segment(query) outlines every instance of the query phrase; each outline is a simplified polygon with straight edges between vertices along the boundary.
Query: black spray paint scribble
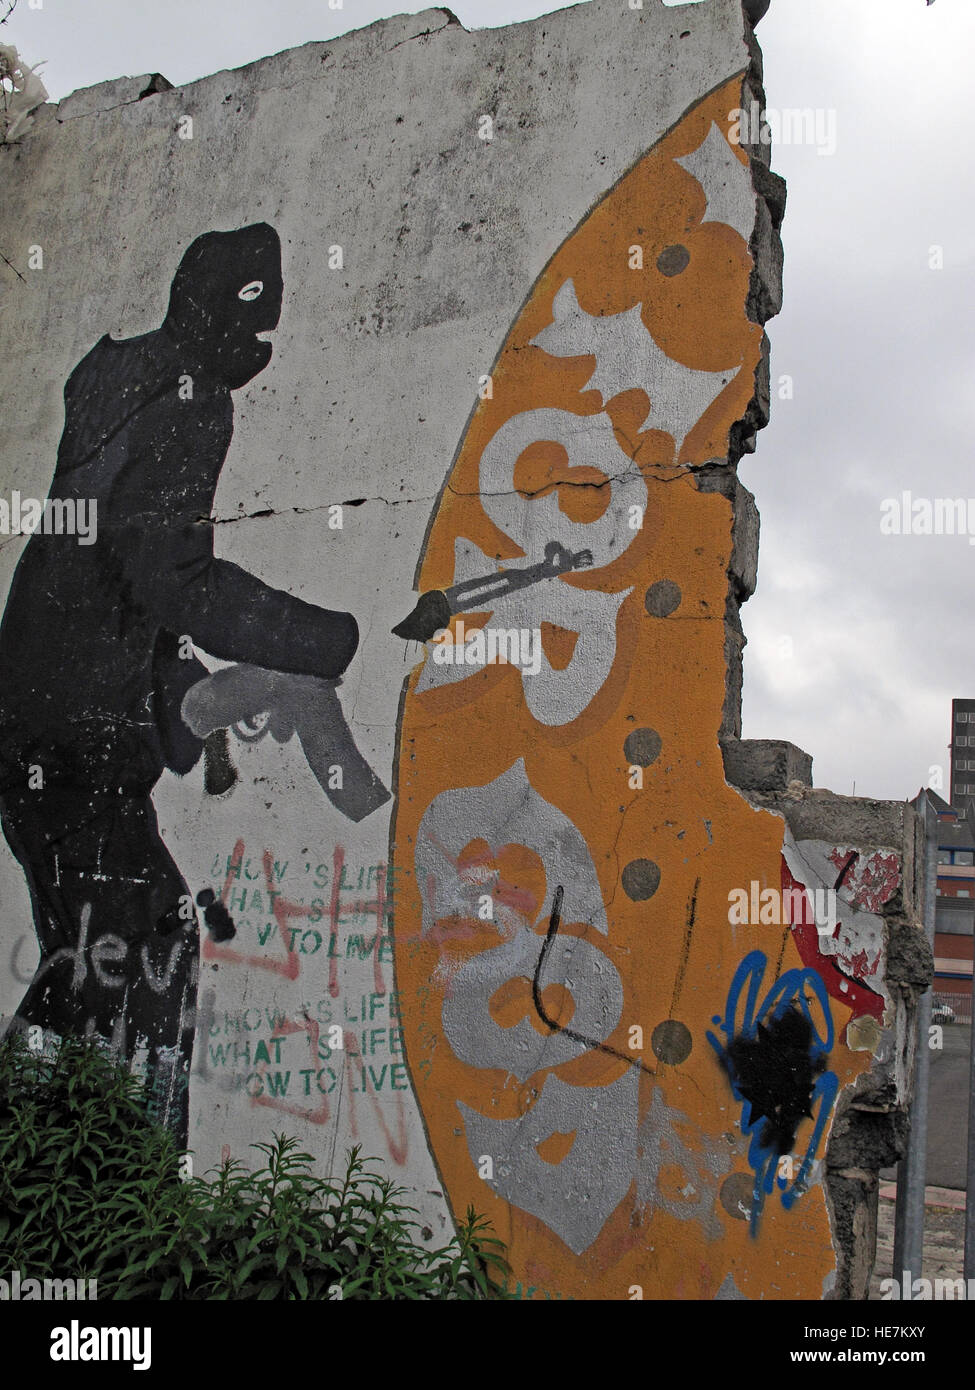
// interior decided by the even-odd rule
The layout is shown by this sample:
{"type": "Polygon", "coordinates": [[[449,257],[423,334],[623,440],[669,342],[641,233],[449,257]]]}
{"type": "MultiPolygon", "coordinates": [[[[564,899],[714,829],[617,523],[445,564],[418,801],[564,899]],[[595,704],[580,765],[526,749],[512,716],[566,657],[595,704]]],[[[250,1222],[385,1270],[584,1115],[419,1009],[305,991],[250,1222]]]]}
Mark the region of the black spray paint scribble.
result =
{"type": "Polygon", "coordinates": [[[540,1019],[551,1032],[563,1034],[589,1048],[603,1052],[643,1071],[648,1075],[656,1077],[657,1072],[639,1058],[622,1052],[606,1043],[590,1037],[561,1024],[547,1013],[542,996],[542,977],[546,960],[559,930],[563,898],[563,887],[559,884],[555,890],[549,924],[539,955],[532,982],[532,996],[535,1009],[540,1019]]]}
{"type": "Polygon", "coordinates": [[[792,1151],[802,1118],[813,1118],[811,1104],[816,1080],[826,1068],[826,1056],[811,1056],[813,1032],[809,1019],[793,1004],[763,1022],[757,1024],[754,1037],[738,1036],[728,1043],[721,1060],[738,1095],[750,1104],[751,1121],[764,1121],[759,1137],[761,1145],[783,1155],[792,1151]]]}
{"type": "MultiPolygon", "coordinates": [[[[192,243],[175,271],[166,319],[158,330],[120,342],[104,336],[73,371],[64,389],[65,424],[49,496],[97,503],[97,543],[80,547],[72,535],[32,534],[17,567],[0,629],[0,813],[4,834],[26,877],[41,957],[14,1024],[107,1038],[125,1058],[143,1057],[157,1115],[185,1141],[198,965],[198,926],[179,910],[192,897],[159,834],[150,792],[165,767],[182,776],[197,763],[204,745],[180,718],[182,699],[209,672],[197,659],[181,660],[184,636],[216,658],[334,682],[357,651],[358,627],[351,614],[321,609],[271,587],[213,552],[212,500],[234,430],[233,393],[269,364],[272,346],[258,336],[278,325],[283,291],[279,237],[263,222],[231,232],[209,232],[192,243]]],[[[233,770],[225,766],[216,785],[230,785],[233,770]]]]}

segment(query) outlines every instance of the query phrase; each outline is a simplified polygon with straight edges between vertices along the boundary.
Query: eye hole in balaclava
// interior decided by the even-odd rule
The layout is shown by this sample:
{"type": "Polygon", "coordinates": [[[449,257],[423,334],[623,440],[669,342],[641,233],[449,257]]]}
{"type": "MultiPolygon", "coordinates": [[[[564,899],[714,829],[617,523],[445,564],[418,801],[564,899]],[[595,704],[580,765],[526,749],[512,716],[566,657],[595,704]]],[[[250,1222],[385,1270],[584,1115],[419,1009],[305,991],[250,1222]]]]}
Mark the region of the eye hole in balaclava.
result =
{"type": "Polygon", "coordinates": [[[266,366],[272,354],[271,345],[256,336],[277,326],[280,315],[283,289],[280,244],[276,231],[264,222],[229,232],[209,232],[196,239],[184,254],[173,280],[165,328],[195,364],[223,380],[232,390],[243,385],[266,366]]]}

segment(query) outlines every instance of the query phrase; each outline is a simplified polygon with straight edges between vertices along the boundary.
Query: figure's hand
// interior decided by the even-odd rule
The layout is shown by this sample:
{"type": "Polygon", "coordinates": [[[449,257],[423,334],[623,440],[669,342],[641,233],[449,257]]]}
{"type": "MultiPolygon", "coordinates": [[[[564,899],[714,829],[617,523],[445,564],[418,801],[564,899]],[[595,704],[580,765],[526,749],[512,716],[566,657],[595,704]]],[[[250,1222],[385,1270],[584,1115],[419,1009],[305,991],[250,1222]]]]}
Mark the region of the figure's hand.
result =
{"type": "Polygon", "coordinates": [[[333,612],[331,616],[333,628],[333,634],[320,669],[315,673],[321,678],[334,680],[342,676],[354,658],[359,644],[360,634],[358,623],[352,613],[342,612],[333,612]]]}
{"type": "Polygon", "coordinates": [[[392,629],[393,633],[409,641],[425,642],[431,640],[436,633],[448,626],[452,615],[451,609],[445,594],[439,590],[432,590],[421,595],[411,614],[392,629]]]}

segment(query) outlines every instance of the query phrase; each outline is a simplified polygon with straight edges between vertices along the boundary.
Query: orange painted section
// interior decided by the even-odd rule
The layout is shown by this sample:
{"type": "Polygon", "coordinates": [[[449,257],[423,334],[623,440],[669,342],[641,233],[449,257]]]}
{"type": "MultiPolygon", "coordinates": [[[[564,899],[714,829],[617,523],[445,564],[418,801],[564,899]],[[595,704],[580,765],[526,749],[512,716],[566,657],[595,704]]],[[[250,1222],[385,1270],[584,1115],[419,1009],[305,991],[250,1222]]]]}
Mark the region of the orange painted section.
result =
{"type": "MultiPolygon", "coordinates": [[[[454,583],[454,541],[464,537],[501,562],[525,563],[524,551],[488,515],[478,494],[481,452],[503,424],[522,412],[548,408],[597,417],[604,409],[599,391],[581,389],[593,371],[593,357],[559,358],[529,344],[553,319],[553,298],[570,278],[587,315],[616,315],[643,304],[643,323],[668,355],[696,370],[727,371],[730,381],[688,434],[678,454],[672,435],[646,427],[648,395],[632,388],[605,404],[618,444],[643,472],[648,494],[644,525],[611,564],[547,581],[624,597],[616,621],[616,655],[605,681],[578,717],[564,725],[544,724],[531,715],[520,670],[500,663],[419,694],[420,666],[410,678],[403,706],[393,843],[396,866],[395,957],[409,1066],[445,1191],[457,1216],[470,1205],[489,1216],[508,1249],[515,1280],[549,1295],[587,1299],[661,1298],[712,1299],[729,1275],[746,1298],[820,1298],[835,1261],[821,1182],[786,1209],[778,1187],[766,1198],[754,1234],[744,1211],[754,1176],[739,1122],[743,1110],[706,1035],[723,1013],[732,976],[749,951],[767,956],[762,996],[783,971],[803,968],[788,927],[729,924],[728,893],[757,881],[761,889],[780,887],[783,829],[779,818],[753,810],[725,781],[717,738],[725,692],[724,619],[733,514],[725,497],[699,492],[683,466],[726,457],[730,427],[748,408],[763,333],[744,313],[752,264],[746,244],[730,226],[706,222],[703,188],[676,160],[698,149],[713,123],[727,132],[727,112],[741,103],[739,77],[700,103],[596,206],[546,267],[508,337],[493,372],[493,398],[479,402],[432,524],[420,574],[421,592],[454,583]],[[620,1019],[602,1045],[520,1081],[502,1066],[479,1066],[458,1057],[445,1032],[443,1012],[459,968],[503,939],[498,922],[448,915],[423,932],[423,897],[432,886],[417,882],[415,855],[421,820],[439,794],[454,788],[485,787],[521,761],[532,790],[576,827],[590,852],[609,931],[574,921],[568,897],[558,936],[585,938],[619,972],[624,1000],[620,1019]],[[639,1058],[635,1168],[653,1161],[651,1178],[631,1181],[592,1241],[576,1252],[542,1218],[499,1196],[478,1171],[458,1103],[495,1121],[529,1116],[549,1075],[584,1092],[632,1075],[630,1058],[639,1058]],[[690,1053],[679,1062],[661,1060],[651,1047],[654,1029],[668,1019],[689,1029],[690,1053]],[[624,741],[640,728],[659,734],[660,752],[635,787],[624,741]],[[649,898],[632,898],[623,887],[623,868],[646,859],[659,866],[659,885],[649,898]],[[644,596],[660,580],[679,586],[680,604],[667,617],[650,614],[644,596]],[[668,247],[684,247],[690,257],[681,273],[664,275],[656,263],[668,247]],[[643,270],[630,269],[632,246],[643,246],[643,270]],[[660,1123],[647,1118],[656,1091],[660,1123]]],[[[542,950],[554,888],[538,850],[473,834],[446,870],[469,882],[489,882],[505,913],[533,926],[542,950]]],[[[558,488],[563,515],[580,524],[599,520],[609,495],[597,470],[578,467],[572,477],[561,445],[541,440],[517,460],[513,482],[523,494],[558,488]]],[[[510,980],[490,997],[490,1017],[503,1029],[528,1018],[541,1038],[551,1034],[534,1006],[527,973],[510,980]]],[[[842,1088],[870,1063],[841,1044],[850,1009],[831,1000],[836,1043],[828,1060],[842,1088]]],[[[582,1138],[575,1130],[540,1139],[536,1152],[558,1189],[559,1169],[582,1138]]],[[[546,654],[556,671],[570,664],[577,635],[549,624],[541,632],[546,654]]],[[[547,1016],[571,1027],[573,996],[562,984],[546,983],[542,997],[547,1016]]],[[[595,1190],[620,1156],[609,1145],[590,1175],[595,1190]]],[[[813,1121],[802,1120],[794,1147],[804,1153],[813,1121]]]]}

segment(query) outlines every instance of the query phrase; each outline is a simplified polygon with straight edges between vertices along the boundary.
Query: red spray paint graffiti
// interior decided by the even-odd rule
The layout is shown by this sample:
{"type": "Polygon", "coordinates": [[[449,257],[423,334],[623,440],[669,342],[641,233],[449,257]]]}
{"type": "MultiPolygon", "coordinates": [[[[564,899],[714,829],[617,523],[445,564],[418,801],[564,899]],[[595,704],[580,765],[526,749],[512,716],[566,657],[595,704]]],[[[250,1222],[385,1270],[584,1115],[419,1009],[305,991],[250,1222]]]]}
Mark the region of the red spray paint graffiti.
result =
{"type": "MultiPolygon", "coordinates": [[[[387,888],[387,867],[377,865],[375,898],[342,899],[346,858],[344,847],[336,846],[333,852],[333,876],[327,912],[329,947],[329,995],[336,1000],[340,994],[337,949],[340,925],[362,915],[375,917],[376,930],[372,947],[374,990],[378,996],[388,993],[379,955],[391,905],[387,888]]],[[[266,849],[262,856],[265,884],[284,954],[284,958],[241,951],[206,938],[202,949],[203,960],[265,971],[296,981],[302,972],[293,919],[307,920],[317,909],[288,899],[275,887],[273,854],[266,849]]],[[[395,1097],[395,1132],[389,1128],[374,1086],[371,1090],[364,1061],[355,1034],[345,1029],[343,1036],[350,1125],[353,1139],[358,1139],[359,1132],[352,1067],[358,1061],[363,1093],[369,1096],[373,1114],[384,1136],[391,1159],[400,1167],[406,1163],[408,1148],[405,1112],[401,1096],[395,1097]]],[[[333,1116],[327,1093],[310,1106],[297,1104],[269,1091],[265,1084],[268,1062],[262,1059],[254,1072],[262,1089],[248,1092],[251,1105],[271,1108],[298,1117],[313,1125],[325,1125],[333,1116]]],[[[307,1034],[310,1068],[321,1092],[320,1025],[303,1014],[279,1020],[271,1035],[272,1044],[299,1033],[307,1034]]],[[[228,864],[220,899],[227,907],[233,882],[239,877],[245,853],[245,841],[238,838],[228,864]]]]}

